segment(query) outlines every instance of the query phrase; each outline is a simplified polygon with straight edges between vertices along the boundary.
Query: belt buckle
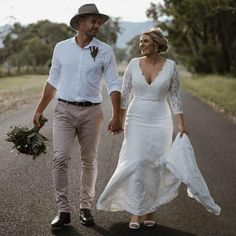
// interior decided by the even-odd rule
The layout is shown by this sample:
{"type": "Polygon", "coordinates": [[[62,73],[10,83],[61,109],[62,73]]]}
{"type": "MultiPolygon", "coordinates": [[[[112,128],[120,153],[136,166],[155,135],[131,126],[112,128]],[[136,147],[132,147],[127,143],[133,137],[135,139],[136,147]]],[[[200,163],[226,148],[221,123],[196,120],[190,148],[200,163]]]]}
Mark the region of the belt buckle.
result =
{"type": "Polygon", "coordinates": [[[84,106],[94,106],[94,103],[93,103],[89,101],[84,101],[84,106]]]}

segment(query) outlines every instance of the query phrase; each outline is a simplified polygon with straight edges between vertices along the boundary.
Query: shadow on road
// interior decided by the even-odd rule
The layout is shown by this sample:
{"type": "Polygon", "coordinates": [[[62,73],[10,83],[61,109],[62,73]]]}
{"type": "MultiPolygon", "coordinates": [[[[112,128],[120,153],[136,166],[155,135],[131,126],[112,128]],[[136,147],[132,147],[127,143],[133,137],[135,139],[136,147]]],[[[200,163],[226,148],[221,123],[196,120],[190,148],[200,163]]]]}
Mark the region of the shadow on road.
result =
{"type": "Polygon", "coordinates": [[[128,223],[121,222],[115,224],[111,226],[108,230],[103,228],[98,225],[95,225],[91,227],[91,232],[83,234],[79,233],[77,229],[73,226],[69,226],[61,230],[52,230],[52,235],[61,236],[82,236],[89,235],[87,236],[93,235],[114,236],[154,236],[158,235],[165,236],[197,236],[194,234],[175,229],[160,225],[156,225],[153,227],[149,228],[142,225],[141,226],[139,230],[132,230],[128,228],[128,223]]]}
{"type": "Polygon", "coordinates": [[[133,230],[128,228],[128,223],[116,223],[109,228],[110,234],[110,235],[119,236],[143,236],[154,236],[158,235],[165,236],[196,236],[196,235],[179,230],[159,225],[155,225],[154,227],[148,228],[144,226],[141,223],[141,226],[139,230],[133,230]]]}
{"type": "Polygon", "coordinates": [[[68,226],[68,227],[63,228],[65,229],[58,230],[54,230],[50,231],[52,232],[52,235],[61,236],[82,236],[82,234],[80,234],[77,230],[77,229],[72,226],[68,226]]]}
{"type": "Polygon", "coordinates": [[[77,229],[75,227],[71,226],[65,227],[64,229],[58,230],[52,230],[52,235],[61,236],[77,236],[94,235],[94,233],[97,235],[99,234],[99,235],[110,236],[114,234],[110,232],[103,228],[98,225],[94,224],[96,225],[94,225],[90,227],[86,227],[86,229],[90,228],[91,230],[91,232],[86,234],[82,233],[79,233],[77,229]],[[95,232],[99,233],[97,234],[95,232]]]}

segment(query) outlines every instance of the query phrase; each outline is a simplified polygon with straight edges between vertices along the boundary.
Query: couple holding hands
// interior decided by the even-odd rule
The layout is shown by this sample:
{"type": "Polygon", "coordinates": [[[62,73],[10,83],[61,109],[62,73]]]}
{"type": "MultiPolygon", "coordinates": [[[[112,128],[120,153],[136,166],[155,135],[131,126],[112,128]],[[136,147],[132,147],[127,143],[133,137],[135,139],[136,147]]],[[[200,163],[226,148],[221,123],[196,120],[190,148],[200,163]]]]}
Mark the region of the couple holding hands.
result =
{"type": "Polygon", "coordinates": [[[70,210],[68,198],[68,164],[70,152],[76,136],[80,145],[81,170],[80,177],[81,181],[80,192],[80,222],[85,226],[94,224],[91,208],[95,194],[95,186],[97,174],[97,155],[103,119],[103,113],[101,107],[102,98],[101,93],[101,81],[103,76],[112,102],[112,117],[107,130],[113,134],[118,134],[124,130],[124,138],[119,157],[117,168],[98,200],[97,209],[111,211],[128,211],[131,215],[129,228],[134,229],[140,228],[141,217],[143,217],[144,225],[150,227],[155,224],[154,215],[156,208],[172,200],[177,195],[179,184],[171,177],[172,173],[165,168],[163,159],[172,144],[173,126],[171,110],[175,116],[181,138],[186,132],[184,121],[182,104],[179,89],[179,78],[176,63],[172,60],[162,57],[161,53],[166,51],[168,47],[166,39],[159,28],[153,28],[144,32],[140,35],[140,49],[142,56],[138,58],[133,58],[129,63],[124,74],[122,88],[119,77],[115,57],[111,46],[95,38],[100,26],[110,19],[107,15],[100,13],[95,4],[85,4],[80,7],[77,14],[70,20],[70,25],[76,32],[76,36],[58,43],[55,47],[48,79],[45,85],[42,97],[35,111],[33,121],[35,125],[39,127],[39,119],[52,99],[56,96],[57,102],[54,114],[53,129],[53,166],[52,170],[58,213],[51,223],[51,229],[61,229],[70,223],[70,210]],[[171,109],[167,100],[169,98],[171,109]]]}

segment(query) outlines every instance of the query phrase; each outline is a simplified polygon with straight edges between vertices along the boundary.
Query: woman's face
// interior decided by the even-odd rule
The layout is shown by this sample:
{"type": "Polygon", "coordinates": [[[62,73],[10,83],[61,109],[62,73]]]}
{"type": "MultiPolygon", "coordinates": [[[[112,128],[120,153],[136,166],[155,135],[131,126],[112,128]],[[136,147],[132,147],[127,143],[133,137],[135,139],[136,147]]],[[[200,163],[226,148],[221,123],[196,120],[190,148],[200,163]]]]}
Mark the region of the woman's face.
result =
{"type": "Polygon", "coordinates": [[[141,35],[140,38],[139,47],[141,51],[141,54],[144,56],[151,55],[155,53],[155,44],[151,37],[149,35],[143,34],[145,35],[141,35]]]}

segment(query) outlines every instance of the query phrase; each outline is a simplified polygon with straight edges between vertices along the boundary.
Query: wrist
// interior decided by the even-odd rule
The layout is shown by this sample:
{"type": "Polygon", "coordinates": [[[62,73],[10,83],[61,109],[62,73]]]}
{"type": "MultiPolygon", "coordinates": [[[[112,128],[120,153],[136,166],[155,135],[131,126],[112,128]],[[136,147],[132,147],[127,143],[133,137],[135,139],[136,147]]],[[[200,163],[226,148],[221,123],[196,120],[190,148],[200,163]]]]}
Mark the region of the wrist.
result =
{"type": "Polygon", "coordinates": [[[179,127],[178,125],[178,128],[180,132],[184,132],[186,130],[184,125],[180,125],[179,127]]]}
{"type": "Polygon", "coordinates": [[[112,114],[112,119],[116,119],[114,120],[120,119],[120,112],[116,112],[112,114]]]}
{"type": "Polygon", "coordinates": [[[116,122],[120,121],[120,117],[116,116],[113,116],[112,119],[115,123],[116,122]]]}

